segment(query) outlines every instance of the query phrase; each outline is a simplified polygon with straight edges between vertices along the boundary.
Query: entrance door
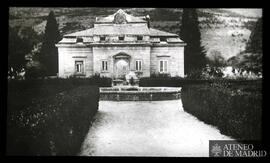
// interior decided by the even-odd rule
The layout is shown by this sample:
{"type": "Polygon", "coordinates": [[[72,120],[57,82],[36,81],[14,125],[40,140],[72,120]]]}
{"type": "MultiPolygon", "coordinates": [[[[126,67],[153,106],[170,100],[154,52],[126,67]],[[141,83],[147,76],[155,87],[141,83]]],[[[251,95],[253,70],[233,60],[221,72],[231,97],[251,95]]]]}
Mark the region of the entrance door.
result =
{"type": "Polygon", "coordinates": [[[129,64],[128,60],[122,59],[120,59],[116,61],[115,66],[116,78],[118,78],[125,79],[125,75],[129,72],[129,64]]]}

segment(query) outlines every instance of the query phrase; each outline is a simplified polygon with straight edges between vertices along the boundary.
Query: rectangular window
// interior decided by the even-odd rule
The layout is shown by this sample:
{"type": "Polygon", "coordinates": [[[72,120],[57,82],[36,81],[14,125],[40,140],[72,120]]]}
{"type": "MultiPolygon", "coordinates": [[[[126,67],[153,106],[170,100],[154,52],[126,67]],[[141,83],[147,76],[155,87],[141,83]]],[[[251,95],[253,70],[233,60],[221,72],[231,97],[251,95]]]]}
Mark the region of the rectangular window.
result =
{"type": "Polygon", "coordinates": [[[136,60],[135,70],[138,71],[142,71],[142,60],[136,60]]]}
{"type": "Polygon", "coordinates": [[[83,38],[79,37],[78,37],[76,41],[78,43],[83,43],[83,38]]]}
{"type": "Polygon", "coordinates": [[[105,41],[106,37],[105,36],[101,36],[100,39],[100,41],[105,41]]]}
{"type": "Polygon", "coordinates": [[[119,39],[121,41],[125,40],[124,39],[124,36],[120,36],[119,39]]]}
{"type": "Polygon", "coordinates": [[[143,39],[143,36],[137,36],[137,40],[140,41],[144,40],[143,39]]]}
{"type": "Polygon", "coordinates": [[[160,60],[159,63],[159,69],[161,73],[167,73],[168,69],[168,61],[166,60],[160,60]]]}
{"type": "Polygon", "coordinates": [[[102,71],[107,71],[108,69],[108,63],[105,59],[103,62],[102,60],[102,71]]]}
{"type": "Polygon", "coordinates": [[[84,68],[83,61],[75,61],[75,69],[76,73],[84,73],[84,68]]]}
{"type": "Polygon", "coordinates": [[[166,42],[167,40],[167,38],[165,37],[160,37],[160,41],[162,42],[166,42]]]}

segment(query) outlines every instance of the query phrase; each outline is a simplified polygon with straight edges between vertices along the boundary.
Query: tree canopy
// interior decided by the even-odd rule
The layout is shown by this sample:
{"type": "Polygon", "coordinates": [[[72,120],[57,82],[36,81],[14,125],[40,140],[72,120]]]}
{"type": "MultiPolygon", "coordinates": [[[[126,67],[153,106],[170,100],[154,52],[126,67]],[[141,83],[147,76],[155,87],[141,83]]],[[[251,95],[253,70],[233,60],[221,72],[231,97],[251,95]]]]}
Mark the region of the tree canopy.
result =
{"type": "Polygon", "coordinates": [[[262,18],[258,19],[252,31],[251,32],[247,45],[245,50],[240,53],[236,56],[229,59],[228,61],[235,67],[241,70],[241,71],[245,71],[252,72],[256,74],[261,75],[262,73],[262,59],[263,55],[262,48],[262,18]]]}
{"type": "Polygon", "coordinates": [[[181,28],[180,31],[180,36],[183,41],[187,43],[187,45],[184,50],[184,60],[185,66],[184,65],[185,73],[187,76],[190,72],[195,71],[199,72],[200,71],[205,67],[206,63],[206,54],[203,46],[201,46],[201,33],[199,28],[199,24],[198,17],[196,9],[183,9],[182,22],[181,28]]]}
{"type": "Polygon", "coordinates": [[[9,40],[8,65],[8,76],[11,78],[16,78],[18,77],[20,72],[24,69],[27,62],[26,55],[28,55],[31,51],[33,47],[37,40],[34,38],[37,38],[36,35],[35,31],[31,28],[20,29],[19,27],[9,27],[9,40]]]}
{"type": "Polygon", "coordinates": [[[246,47],[246,52],[257,53],[262,53],[262,18],[259,18],[257,21],[257,22],[252,32],[251,33],[249,40],[246,47]]]}
{"type": "Polygon", "coordinates": [[[46,70],[46,75],[50,76],[51,75],[56,75],[58,71],[58,51],[56,46],[55,45],[60,39],[60,33],[59,31],[57,22],[53,11],[51,11],[48,16],[47,19],[47,24],[46,24],[44,36],[41,49],[41,53],[40,62],[45,66],[46,70]]]}

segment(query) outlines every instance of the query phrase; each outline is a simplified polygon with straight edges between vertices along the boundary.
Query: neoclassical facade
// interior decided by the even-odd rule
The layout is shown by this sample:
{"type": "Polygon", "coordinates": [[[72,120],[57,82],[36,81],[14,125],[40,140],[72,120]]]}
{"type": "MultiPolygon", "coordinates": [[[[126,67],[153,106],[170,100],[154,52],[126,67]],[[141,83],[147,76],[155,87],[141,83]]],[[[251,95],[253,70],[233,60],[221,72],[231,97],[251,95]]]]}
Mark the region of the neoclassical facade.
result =
{"type": "Polygon", "coordinates": [[[124,78],[126,74],[131,71],[135,73],[138,78],[143,77],[148,77],[153,73],[166,73],[172,76],[184,76],[184,47],[186,44],[180,39],[178,35],[151,28],[148,16],[144,17],[135,17],[126,13],[120,9],[115,14],[104,17],[97,17],[93,28],[65,35],[61,41],[55,45],[58,47],[58,55],[59,67],[58,76],[61,78],[66,78],[72,76],[89,77],[97,73],[103,76],[110,77],[114,79],[120,78],[124,78]]]}

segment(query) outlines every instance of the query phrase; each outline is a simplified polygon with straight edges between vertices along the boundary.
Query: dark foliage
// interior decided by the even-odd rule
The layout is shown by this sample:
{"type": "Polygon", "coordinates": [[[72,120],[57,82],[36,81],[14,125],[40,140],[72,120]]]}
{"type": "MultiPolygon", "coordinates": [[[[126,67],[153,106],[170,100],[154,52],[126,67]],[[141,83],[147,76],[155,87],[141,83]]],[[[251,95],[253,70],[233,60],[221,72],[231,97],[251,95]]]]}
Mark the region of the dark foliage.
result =
{"type": "Polygon", "coordinates": [[[133,86],[135,83],[134,78],[132,76],[129,81],[129,83],[133,86]]]}
{"type": "Polygon", "coordinates": [[[41,52],[40,62],[45,66],[46,70],[46,75],[49,76],[53,76],[57,74],[58,70],[58,51],[56,46],[54,45],[60,41],[60,34],[58,29],[58,25],[53,11],[51,11],[48,16],[47,19],[47,25],[46,23],[44,38],[42,43],[41,52]]]}
{"type": "Polygon", "coordinates": [[[129,88],[125,89],[127,91],[139,91],[138,88],[134,87],[129,88]]]}
{"type": "MultiPolygon", "coordinates": [[[[40,89],[29,87],[25,90],[30,94],[34,94],[37,96],[34,100],[31,96],[27,96],[31,99],[25,101],[21,101],[21,105],[11,105],[18,102],[18,97],[11,93],[8,96],[7,135],[7,154],[10,155],[77,155],[87,133],[93,117],[97,111],[98,107],[99,93],[98,87],[94,86],[84,86],[52,95],[44,97],[42,94],[49,94],[47,92],[36,95],[35,92],[41,92],[40,89]]],[[[41,89],[44,90],[50,88],[54,90],[61,90],[59,88],[53,89],[56,87],[47,85],[46,89],[41,89]]],[[[37,88],[43,88],[41,86],[37,88]]]]}
{"type": "Polygon", "coordinates": [[[30,66],[26,69],[25,78],[26,79],[33,79],[44,78],[46,74],[46,67],[45,69],[44,65],[40,65],[38,66],[30,66]]]}
{"type": "Polygon", "coordinates": [[[185,65],[184,69],[186,74],[188,75],[191,71],[196,70],[201,70],[205,67],[206,61],[206,56],[205,58],[206,53],[204,48],[201,44],[201,33],[199,27],[198,17],[196,9],[192,9],[191,8],[187,9],[183,9],[182,23],[180,32],[180,36],[187,44],[187,45],[184,50],[184,57],[185,65]]]}
{"type": "Polygon", "coordinates": [[[251,53],[251,55],[246,55],[243,62],[240,65],[240,67],[242,67],[248,71],[255,72],[253,73],[259,74],[257,73],[262,73],[262,58],[263,54],[262,43],[262,23],[262,18],[259,18],[257,22],[254,29],[252,31],[249,40],[247,44],[246,51],[244,52],[249,53],[251,53]]]}
{"type": "Polygon", "coordinates": [[[171,77],[170,74],[166,73],[151,73],[150,76],[152,78],[170,78],[171,77]]]}
{"type": "Polygon", "coordinates": [[[241,70],[241,71],[245,71],[252,72],[258,75],[262,75],[262,66],[263,52],[262,45],[263,47],[262,36],[262,18],[260,18],[256,23],[253,28],[249,39],[245,50],[240,53],[236,56],[232,57],[228,60],[229,63],[235,67],[241,70]]]}
{"type": "Polygon", "coordinates": [[[238,79],[224,79],[220,78],[206,79],[201,79],[201,78],[197,76],[199,73],[196,74],[194,71],[194,78],[190,78],[172,77],[148,77],[140,78],[139,82],[139,86],[144,87],[181,87],[186,85],[203,84],[209,84],[217,82],[221,83],[224,82],[231,84],[235,84],[246,85],[259,83],[262,81],[260,80],[256,80],[238,79]]]}
{"type": "Polygon", "coordinates": [[[186,79],[179,77],[145,77],[140,79],[139,84],[140,87],[182,87],[183,85],[194,84],[199,84],[212,82],[208,80],[202,80],[190,79],[186,79]]]}
{"type": "Polygon", "coordinates": [[[262,25],[263,21],[262,23],[262,18],[259,18],[256,24],[255,25],[255,26],[251,33],[248,43],[247,42],[246,52],[257,53],[262,53],[262,25]]]}
{"type": "Polygon", "coordinates": [[[8,65],[8,76],[11,77],[17,78],[22,69],[26,67],[25,66],[27,62],[26,55],[30,53],[34,45],[37,41],[38,37],[35,31],[31,28],[27,28],[20,30],[19,28],[15,28],[9,27],[9,38],[8,65]]]}
{"type": "Polygon", "coordinates": [[[222,134],[230,136],[238,140],[261,140],[261,126],[262,118],[261,120],[262,110],[262,85],[261,81],[244,81],[240,82],[216,81],[211,84],[203,85],[185,85],[182,89],[181,97],[183,104],[184,110],[195,116],[206,123],[213,125],[218,127],[222,134]]]}
{"type": "Polygon", "coordinates": [[[47,90],[43,90],[43,88],[49,87],[49,90],[46,91],[48,91],[52,90],[57,92],[58,88],[60,88],[60,91],[79,86],[90,85],[96,85],[100,87],[110,87],[112,82],[111,78],[101,77],[94,77],[90,78],[72,78],[64,79],[60,78],[52,79],[38,79],[18,80],[12,80],[8,81],[8,92],[11,93],[15,91],[16,92],[20,92],[25,94],[24,89],[28,89],[32,88],[42,92],[47,90]]]}

